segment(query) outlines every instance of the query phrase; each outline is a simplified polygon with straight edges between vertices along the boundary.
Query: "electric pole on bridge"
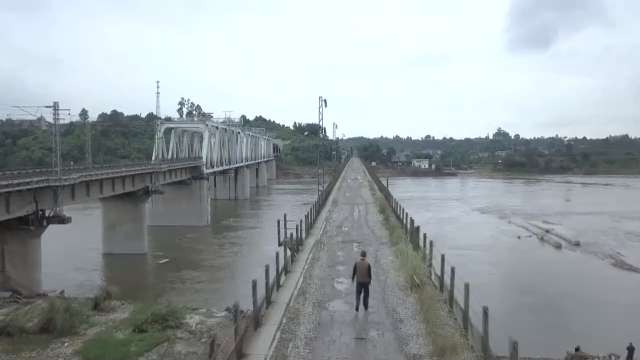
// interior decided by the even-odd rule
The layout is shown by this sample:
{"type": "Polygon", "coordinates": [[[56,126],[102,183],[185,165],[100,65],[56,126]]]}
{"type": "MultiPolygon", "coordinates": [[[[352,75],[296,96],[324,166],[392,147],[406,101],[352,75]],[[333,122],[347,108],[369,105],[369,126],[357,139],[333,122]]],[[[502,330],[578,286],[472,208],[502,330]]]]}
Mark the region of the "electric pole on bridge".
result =
{"type": "Polygon", "coordinates": [[[88,118],[84,119],[85,123],[85,139],[86,137],[85,146],[85,163],[88,165],[92,165],[92,158],[91,147],[92,149],[91,140],[91,136],[90,119],[87,117],[88,118]]]}
{"type": "MultiPolygon", "coordinates": [[[[68,111],[71,118],[70,109],[60,109],[59,102],[55,100],[52,105],[26,106],[12,106],[32,116],[37,116],[37,113],[40,108],[52,109],[53,122],[52,127],[52,177],[57,178],[59,184],[53,188],[53,203],[48,217],[48,224],[67,224],[71,222],[71,218],[63,214],[63,199],[62,174],[61,148],[60,129],[60,111],[68,111]],[[26,109],[29,108],[36,108],[36,114],[26,109]]],[[[39,210],[41,209],[36,209],[36,217],[40,218],[39,210]]]]}
{"type": "Polygon", "coordinates": [[[318,122],[319,128],[317,154],[317,165],[318,187],[318,196],[320,196],[321,188],[324,194],[324,157],[323,146],[324,128],[323,109],[327,107],[327,100],[320,96],[319,99],[319,115],[318,122]],[[320,169],[322,169],[322,183],[320,180],[320,169]]]}

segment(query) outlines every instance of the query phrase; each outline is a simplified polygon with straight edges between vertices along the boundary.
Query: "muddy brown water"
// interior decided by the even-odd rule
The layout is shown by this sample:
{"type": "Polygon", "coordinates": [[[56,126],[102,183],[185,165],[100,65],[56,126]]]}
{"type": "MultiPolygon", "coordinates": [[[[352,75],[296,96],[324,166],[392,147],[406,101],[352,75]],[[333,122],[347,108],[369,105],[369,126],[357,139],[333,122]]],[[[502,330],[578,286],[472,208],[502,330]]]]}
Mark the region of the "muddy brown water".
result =
{"type": "MultiPolygon", "coordinates": [[[[509,334],[519,340],[520,356],[561,357],[578,344],[589,353],[625,353],[624,349],[629,342],[640,343],[640,317],[637,312],[640,301],[640,274],[621,270],[610,265],[606,259],[617,252],[630,264],[640,267],[640,177],[578,177],[566,176],[511,179],[487,179],[469,176],[455,178],[389,178],[390,189],[415,220],[456,268],[456,282],[461,285],[465,281],[471,284],[472,319],[480,325],[481,305],[489,305],[491,344],[496,353],[506,355],[509,334]],[[571,237],[581,241],[582,247],[573,248],[565,243],[563,250],[558,250],[531,237],[522,229],[510,224],[509,220],[544,221],[555,226],[571,237]]],[[[458,288],[455,294],[463,299],[458,288]]]]}
{"type": "Polygon", "coordinates": [[[180,304],[219,309],[229,306],[237,299],[243,308],[251,307],[251,280],[257,278],[259,286],[264,283],[264,265],[270,264],[272,276],[275,272],[275,253],[278,249],[276,222],[287,212],[289,219],[302,219],[317,195],[317,179],[271,180],[267,188],[252,188],[250,200],[228,201],[211,201],[211,218],[209,226],[148,226],[149,253],[145,255],[102,255],[101,235],[102,223],[100,202],[94,202],[65,207],[65,212],[74,218],[71,225],[49,227],[42,238],[43,269],[43,288],[48,289],[64,289],[68,296],[89,296],[103,283],[116,289],[120,299],[139,301],[151,301],[162,298],[168,298],[180,304]],[[157,262],[164,259],[170,260],[161,264],[157,262]]]}
{"type": "MultiPolygon", "coordinates": [[[[637,307],[640,302],[640,275],[615,268],[603,259],[613,252],[621,253],[629,263],[640,267],[640,177],[543,177],[519,179],[489,179],[462,176],[454,178],[393,178],[389,180],[392,191],[457,269],[457,283],[471,282],[473,319],[479,321],[480,306],[486,304],[490,309],[492,346],[498,354],[506,354],[507,335],[518,338],[521,356],[560,357],[579,344],[590,353],[616,352],[622,354],[628,341],[639,342],[637,307]],[[563,232],[583,242],[581,248],[557,250],[540,242],[507,222],[514,219],[545,221],[558,224],[563,232]]],[[[285,212],[302,216],[316,196],[316,179],[277,181],[265,189],[252,189],[251,199],[244,201],[211,201],[211,225],[202,227],[149,227],[149,255],[102,256],[101,251],[101,209],[99,203],[87,203],[64,208],[74,218],[71,225],[50,227],[43,236],[43,284],[46,289],[63,289],[71,296],[89,296],[103,283],[117,288],[121,298],[142,301],[169,298],[183,304],[222,309],[238,298],[244,308],[250,306],[250,280],[256,277],[262,285],[265,263],[275,268],[276,235],[275,222],[285,212]],[[170,260],[162,265],[156,262],[165,258],[170,260]]]]}

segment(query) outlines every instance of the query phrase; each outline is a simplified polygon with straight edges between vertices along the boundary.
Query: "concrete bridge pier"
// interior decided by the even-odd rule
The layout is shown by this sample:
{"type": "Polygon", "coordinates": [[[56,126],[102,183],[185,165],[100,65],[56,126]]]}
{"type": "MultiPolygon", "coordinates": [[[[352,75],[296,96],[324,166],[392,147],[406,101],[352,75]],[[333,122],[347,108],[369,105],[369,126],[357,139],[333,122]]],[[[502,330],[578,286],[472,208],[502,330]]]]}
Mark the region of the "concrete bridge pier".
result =
{"type": "Polygon", "coordinates": [[[230,200],[235,199],[236,195],[236,190],[235,188],[236,184],[235,177],[233,173],[229,174],[218,174],[211,177],[210,178],[209,182],[210,198],[216,200],[230,200]]]}
{"type": "Polygon", "coordinates": [[[150,226],[205,226],[210,224],[210,196],[209,191],[210,181],[204,180],[185,180],[183,181],[162,185],[160,188],[164,193],[160,195],[153,195],[147,205],[147,224],[150,226]]]}
{"type": "Polygon", "coordinates": [[[46,225],[32,227],[32,228],[19,226],[15,220],[13,221],[5,221],[0,226],[0,290],[16,290],[27,296],[34,295],[42,291],[42,262],[41,237],[47,227],[46,225]]]}
{"type": "Polygon", "coordinates": [[[236,179],[235,187],[235,191],[236,199],[250,199],[250,187],[252,174],[255,179],[255,169],[248,166],[246,167],[240,167],[235,169],[235,181],[236,179]]]}
{"type": "Polygon", "coordinates": [[[268,174],[267,168],[267,164],[266,162],[262,162],[258,164],[257,185],[257,187],[266,187],[267,185],[267,178],[268,180],[267,172],[268,174]]]}
{"type": "Polygon", "coordinates": [[[252,165],[248,165],[247,168],[249,172],[250,187],[256,187],[257,185],[257,165],[255,164],[250,164],[252,165]]]}
{"type": "Polygon", "coordinates": [[[271,160],[266,162],[267,175],[267,179],[270,180],[275,180],[276,178],[276,162],[275,160],[271,160]]]}
{"type": "Polygon", "coordinates": [[[127,193],[101,199],[102,211],[102,254],[146,254],[148,250],[146,214],[146,204],[149,199],[149,195],[136,192],[127,193]]]}

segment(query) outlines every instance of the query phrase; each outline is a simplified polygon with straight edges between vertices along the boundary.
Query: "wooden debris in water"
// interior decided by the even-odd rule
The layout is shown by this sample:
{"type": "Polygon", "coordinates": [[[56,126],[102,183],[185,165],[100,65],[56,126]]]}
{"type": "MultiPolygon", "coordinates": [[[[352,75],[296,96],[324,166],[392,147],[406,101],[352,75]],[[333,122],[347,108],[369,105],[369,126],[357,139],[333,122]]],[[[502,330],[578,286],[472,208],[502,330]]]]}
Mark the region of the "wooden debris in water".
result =
{"type": "Polygon", "coordinates": [[[528,221],[529,224],[537,228],[555,236],[571,245],[576,246],[580,246],[581,244],[579,240],[572,239],[558,232],[554,229],[552,228],[548,228],[530,221],[528,221]]]}

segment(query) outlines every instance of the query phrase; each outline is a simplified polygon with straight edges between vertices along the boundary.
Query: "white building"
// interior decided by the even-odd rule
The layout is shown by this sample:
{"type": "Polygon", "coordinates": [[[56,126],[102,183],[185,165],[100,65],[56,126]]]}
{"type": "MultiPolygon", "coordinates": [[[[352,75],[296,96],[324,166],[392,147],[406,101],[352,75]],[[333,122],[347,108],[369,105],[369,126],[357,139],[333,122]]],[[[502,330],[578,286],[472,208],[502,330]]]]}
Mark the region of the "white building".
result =
{"type": "Polygon", "coordinates": [[[413,159],[412,162],[412,166],[414,167],[427,169],[430,168],[430,159],[413,159]]]}

